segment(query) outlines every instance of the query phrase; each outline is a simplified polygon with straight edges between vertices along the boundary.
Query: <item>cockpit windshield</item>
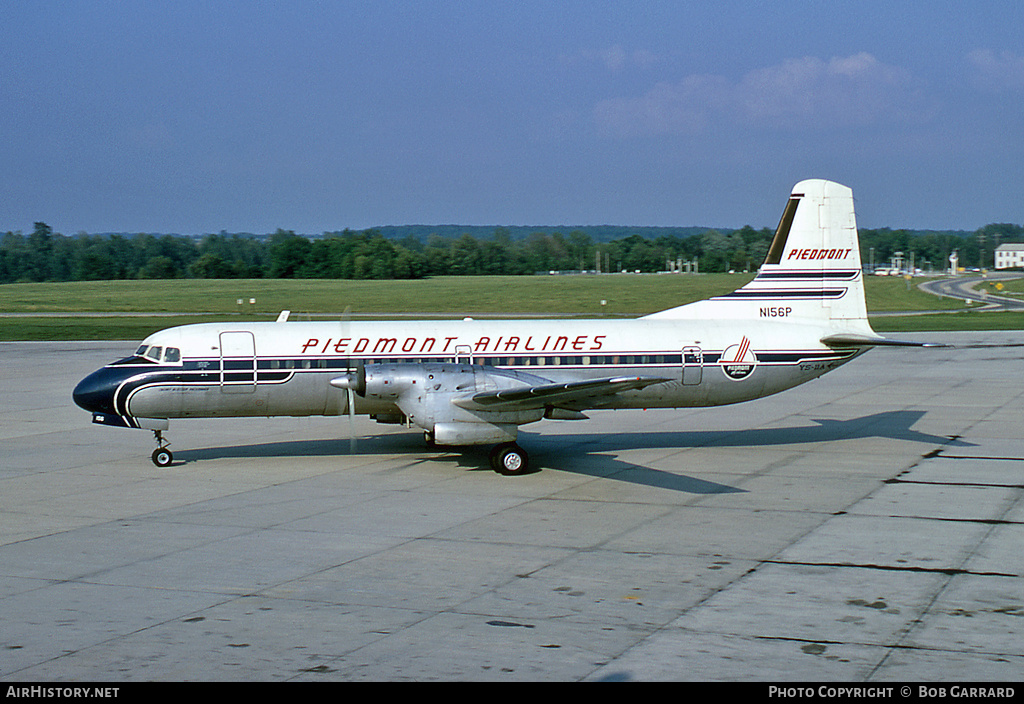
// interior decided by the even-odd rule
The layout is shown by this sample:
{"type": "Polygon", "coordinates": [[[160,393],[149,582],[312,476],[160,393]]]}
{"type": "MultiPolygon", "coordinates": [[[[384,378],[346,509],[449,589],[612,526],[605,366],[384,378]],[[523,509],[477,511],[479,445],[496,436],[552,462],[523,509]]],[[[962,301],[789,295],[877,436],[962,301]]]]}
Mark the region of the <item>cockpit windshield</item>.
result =
{"type": "Polygon", "coordinates": [[[142,345],[135,352],[135,357],[142,357],[148,360],[159,363],[175,364],[180,363],[181,359],[180,349],[175,347],[169,347],[142,345]]]}

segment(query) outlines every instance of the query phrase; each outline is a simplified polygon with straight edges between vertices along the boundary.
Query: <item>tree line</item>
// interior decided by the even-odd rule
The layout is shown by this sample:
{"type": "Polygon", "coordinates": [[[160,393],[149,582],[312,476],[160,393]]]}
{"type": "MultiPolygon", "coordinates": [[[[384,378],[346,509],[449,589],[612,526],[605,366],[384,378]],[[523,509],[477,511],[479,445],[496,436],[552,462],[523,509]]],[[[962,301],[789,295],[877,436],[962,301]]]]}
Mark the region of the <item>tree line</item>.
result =
{"type": "MultiPolygon", "coordinates": [[[[654,237],[633,234],[605,242],[596,241],[584,227],[567,233],[538,231],[514,239],[507,228],[496,228],[489,238],[471,235],[386,237],[378,230],[332,232],[312,238],[281,229],[269,237],[220,233],[197,238],[172,235],[61,235],[39,221],[29,235],[8,231],[0,237],[0,283],[90,280],[196,278],[249,278],[411,279],[447,275],[523,275],[553,271],[665,271],[686,262],[699,272],[753,271],[763,262],[775,231],[765,228],[758,230],[748,226],[732,231],[707,230],[691,235],[665,234],[654,237]]],[[[992,267],[994,247],[1003,242],[1024,241],[1024,226],[992,223],[972,233],[880,229],[859,231],[863,265],[885,266],[897,252],[920,268],[945,269],[951,252],[957,249],[961,266],[992,267]]]]}

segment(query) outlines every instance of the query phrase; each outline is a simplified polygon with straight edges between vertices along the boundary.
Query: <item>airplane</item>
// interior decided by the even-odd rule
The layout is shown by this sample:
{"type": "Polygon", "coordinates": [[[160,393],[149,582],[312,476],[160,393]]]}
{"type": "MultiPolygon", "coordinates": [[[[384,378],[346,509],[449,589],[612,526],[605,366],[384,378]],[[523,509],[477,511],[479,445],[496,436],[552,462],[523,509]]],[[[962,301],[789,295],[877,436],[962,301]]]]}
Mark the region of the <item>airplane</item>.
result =
{"type": "Polygon", "coordinates": [[[151,460],[161,468],[174,461],[164,434],[170,419],[365,414],[379,422],[419,427],[428,445],[459,447],[491,444],[490,465],[498,473],[511,476],[532,472],[527,452],[516,443],[519,426],[544,420],[583,420],[587,410],[698,407],[736,403],[771,395],[804,383],[843,365],[876,345],[929,346],[879,337],[868,323],[852,189],[829,180],[812,179],[799,182],[791,192],[765,260],[754,279],[734,292],[632,319],[360,321],[294,322],[284,310],[275,322],[191,324],[162,330],[147,337],[132,355],[94,371],[75,387],[72,400],[101,425],[153,430],[157,444],[151,460]]]}

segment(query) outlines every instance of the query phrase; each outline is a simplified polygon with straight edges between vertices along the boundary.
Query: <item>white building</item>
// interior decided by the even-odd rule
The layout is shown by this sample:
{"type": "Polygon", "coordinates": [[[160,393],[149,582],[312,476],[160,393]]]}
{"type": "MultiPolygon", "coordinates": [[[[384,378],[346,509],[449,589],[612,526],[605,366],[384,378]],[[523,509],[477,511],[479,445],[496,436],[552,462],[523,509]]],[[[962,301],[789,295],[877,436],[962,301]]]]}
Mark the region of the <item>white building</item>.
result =
{"type": "Polygon", "coordinates": [[[1020,268],[1024,268],[1024,243],[1010,243],[998,246],[995,251],[995,269],[1020,268]]]}

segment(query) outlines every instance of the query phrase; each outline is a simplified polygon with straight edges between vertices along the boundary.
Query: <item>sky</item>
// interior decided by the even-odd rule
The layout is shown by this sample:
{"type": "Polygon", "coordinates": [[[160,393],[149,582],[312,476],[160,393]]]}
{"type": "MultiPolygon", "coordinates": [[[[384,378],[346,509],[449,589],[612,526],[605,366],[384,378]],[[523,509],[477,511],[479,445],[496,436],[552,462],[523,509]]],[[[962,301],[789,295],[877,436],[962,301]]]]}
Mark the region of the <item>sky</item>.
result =
{"type": "Polygon", "coordinates": [[[712,2],[585,0],[442,0],[302,1],[0,0],[0,231],[30,232],[39,220],[61,233],[136,232],[191,234],[291,230],[302,234],[403,224],[775,227],[792,186],[804,178],[828,178],[853,188],[860,227],[973,230],[992,222],[1024,223],[1024,8],[1019,0],[712,2]]]}

